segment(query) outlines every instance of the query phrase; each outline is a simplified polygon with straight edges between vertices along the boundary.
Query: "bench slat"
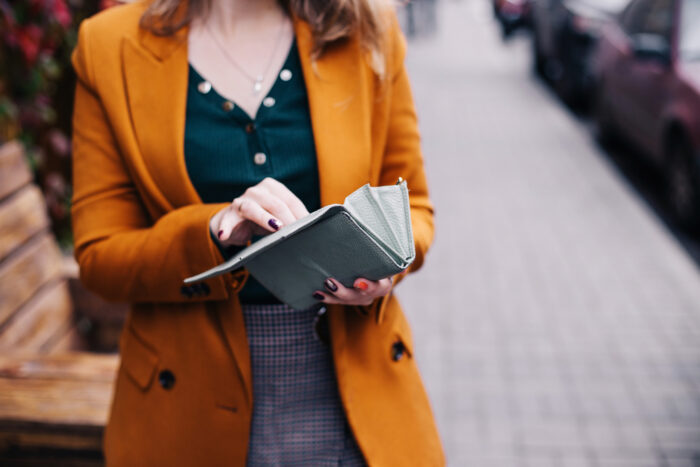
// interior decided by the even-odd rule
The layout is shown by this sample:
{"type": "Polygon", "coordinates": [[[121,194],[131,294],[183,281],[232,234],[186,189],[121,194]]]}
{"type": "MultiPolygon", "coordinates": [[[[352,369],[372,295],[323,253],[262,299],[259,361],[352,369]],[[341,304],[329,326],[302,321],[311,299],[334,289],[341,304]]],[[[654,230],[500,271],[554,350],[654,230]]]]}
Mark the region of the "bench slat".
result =
{"type": "Polygon", "coordinates": [[[68,353],[59,355],[27,357],[16,356],[0,357],[0,461],[11,459],[29,461],[32,456],[46,461],[49,452],[61,452],[64,457],[75,455],[75,459],[99,458],[103,431],[107,419],[119,358],[117,354],[103,355],[84,353],[68,353]]]}
{"type": "Polygon", "coordinates": [[[0,379],[32,379],[86,381],[98,381],[110,384],[114,379],[119,361],[118,354],[97,354],[86,352],[68,352],[59,354],[46,356],[8,356],[0,357],[0,379]]]}
{"type": "Polygon", "coordinates": [[[9,317],[31,298],[33,294],[45,284],[60,277],[62,269],[62,258],[59,250],[52,236],[46,234],[33,239],[0,263],[0,327],[6,323],[9,317]]]}
{"type": "Polygon", "coordinates": [[[56,344],[72,325],[73,313],[67,282],[63,281],[46,284],[30,301],[20,308],[0,334],[0,352],[45,353],[51,352],[56,344]]]}
{"type": "Polygon", "coordinates": [[[49,221],[41,189],[34,185],[28,185],[23,188],[4,201],[0,202],[0,244],[0,260],[24,243],[35,234],[49,226],[49,221]]]}
{"type": "Polygon", "coordinates": [[[0,200],[28,183],[32,180],[32,175],[26,162],[24,156],[24,151],[22,145],[16,141],[12,141],[0,146],[0,200]]]}

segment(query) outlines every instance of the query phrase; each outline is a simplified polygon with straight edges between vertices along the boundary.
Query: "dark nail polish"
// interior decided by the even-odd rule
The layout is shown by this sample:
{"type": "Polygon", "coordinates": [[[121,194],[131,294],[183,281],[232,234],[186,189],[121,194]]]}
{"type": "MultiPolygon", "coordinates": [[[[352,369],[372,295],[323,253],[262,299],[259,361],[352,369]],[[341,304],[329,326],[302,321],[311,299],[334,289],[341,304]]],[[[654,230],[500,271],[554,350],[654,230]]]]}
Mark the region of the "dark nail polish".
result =
{"type": "Polygon", "coordinates": [[[317,292],[314,292],[313,295],[314,298],[318,300],[323,300],[324,298],[324,297],[321,293],[317,292]]]}
{"type": "Polygon", "coordinates": [[[218,233],[218,237],[220,240],[223,233],[223,230],[219,230],[218,233]]]}
{"type": "Polygon", "coordinates": [[[268,225],[274,229],[277,230],[279,229],[279,226],[277,222],[274,218],[272,218],[268,221],[268,225]]]}
{"type": "Polygon", "coordinates": [[[337,285],[331,280],[330,279],[326,279],[324,282],[325,287],[332,292],[336,292],[338,289],[337,285]]]}

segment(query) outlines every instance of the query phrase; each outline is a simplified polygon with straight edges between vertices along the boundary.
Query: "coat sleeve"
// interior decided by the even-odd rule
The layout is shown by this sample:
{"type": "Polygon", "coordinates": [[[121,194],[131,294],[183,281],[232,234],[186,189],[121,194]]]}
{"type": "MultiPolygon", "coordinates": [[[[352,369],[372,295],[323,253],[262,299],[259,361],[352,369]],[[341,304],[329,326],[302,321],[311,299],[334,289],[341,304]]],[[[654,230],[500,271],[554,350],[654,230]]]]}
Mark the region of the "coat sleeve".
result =
{"type": "Polygon", "coordinates": [[[229,292],[224,276],[211,279],[202,286],[182,287],[183,279],[219,264],[223,259],[209,231],[209,218],[227,204],[198,204],[173,209],[155,221],[149,216],[124,160],[96,86],[92,66],[90,21],[86,20],[80,25],[77,45],[72,54],[71,61],[78,77],[75,91],[72,140],[73,146],[73,196],[71,209],[76,259],[80,267],[80,279],[90,289],[109,300],[132,302],[176,302],[226,298],[229,292]]]}
{"type": "MultiPolygon", "coordinates": [[[[429,196],[426,176],[420,142],[420,137],[416,112],[408,76],[404,62],[406,51],[406,40],[402,33],[395,15],[392,15],[390,38],[388,42],[389,57],[387,70],[389,74],[387,78],[389,106],[389,111],[385,149],[381,167],[379,185],[389,185],[395,183],[400,176],[407,181],[409,192],[410,210],[416,255],[414,262],[405,270],[392,278],[395,287],[407,274],[416,271],[423,265],[426,254],[433,240],[434,230],[433,216],[434,208],[429,196]]],[[[388,301],[388,295],[378,298],[363,311],[376,316],[379,322],[382,318],[384,307],[388,301]]]]}

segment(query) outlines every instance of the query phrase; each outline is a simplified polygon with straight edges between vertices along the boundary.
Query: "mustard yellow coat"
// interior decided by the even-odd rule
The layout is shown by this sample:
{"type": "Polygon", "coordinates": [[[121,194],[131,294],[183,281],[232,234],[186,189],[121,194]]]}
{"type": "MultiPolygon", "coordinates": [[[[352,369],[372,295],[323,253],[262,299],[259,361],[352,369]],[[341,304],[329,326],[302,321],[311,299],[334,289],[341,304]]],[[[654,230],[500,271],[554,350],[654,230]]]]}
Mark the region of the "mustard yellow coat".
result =
{"type": "MultiPolygon", "coordinates": [[[[76,254],[83,283],[104,297],[132,304],[120,342],[122,359],[104,442],[106,461],[111,466],[244,466],[246,457],[253,401],[249,352],[238,294],[248,275],[246,270],[207,281],[209,293],[181,294],[182,279],[219,264],[223,260],[209,233],[209,218],[226,204],[203,204],[187,175],[184,159],[184,131],[188,62],[187,27],[171,37],[159,37],[137,27],[145,3],[139,2],[113,7],[82,22],[72,62],[78,77],[73,124],[74,192],[72,212],[76,254]],[[163,369],[174,374],[175,384],[167,390],[158,380],[163,369]]],[[[356,39],[330,50],[312,66],[310,28],[303,20],[293,18],[307,89],[319,168],[321,204],[341,203],[346,195],[367,182],[373,185],[393,184],[400,175],[408,182],[417,257],[409,271],[420,268],[433,236],[433,207],[428,196],[414,106],[404,65],[405,41],[393,16],[386,59],[388,77],[381,87],[356,39]]],[[[341,399],[350,425],[366,460],[373,466],[432,466],[444,464],[443,452],[430,407],[413,356],[410,328],[396,299],[392,293],[368,306],[329,306],[332,349],[341,399]],[[390,348],[399,339],[408,349],[406,357],[394,362],[390,348]]]]}

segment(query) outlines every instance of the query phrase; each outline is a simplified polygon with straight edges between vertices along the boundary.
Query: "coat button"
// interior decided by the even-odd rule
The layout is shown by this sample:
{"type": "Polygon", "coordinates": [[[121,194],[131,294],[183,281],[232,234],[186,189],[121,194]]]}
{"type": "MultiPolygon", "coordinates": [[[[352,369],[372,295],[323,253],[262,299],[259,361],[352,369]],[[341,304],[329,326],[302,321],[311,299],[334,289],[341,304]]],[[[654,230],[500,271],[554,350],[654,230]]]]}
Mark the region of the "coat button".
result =
{"type": "Polygon", "coordinates": [[[180,290],[181,295],[187,298],[191,298],[193,295],[193,291],[191,287],[187,286],[182,286],[180,290]]]}
{"type": "Polygon", "coordinates": [[[210,292],[210,290],[209,286],[205,283],[196,283],[191,286],[191,287],[195,296],[208,296],[210,292]]]}
{"type": "Polygon", "coordinates": [[[398,361],[402,359],[404,355],[406,350],[404,345],[401,341],[397,341],[392,345],[391,352],[391,356],[394,361],[398,361]]]}
{"type": "Polygon", "coordinates": [[[234,106],[233,102],[227,100],[222,103],[222,107],[224,111],[228,112],[232,110],[233,110],[234,106]]]}
{"type": "Polygon", "coordinates": [[[175,376],[170,370],[166,369],[160,372],[158,377],[160,385],[167,390],[171,389],[175,383],[175,376]]]}

